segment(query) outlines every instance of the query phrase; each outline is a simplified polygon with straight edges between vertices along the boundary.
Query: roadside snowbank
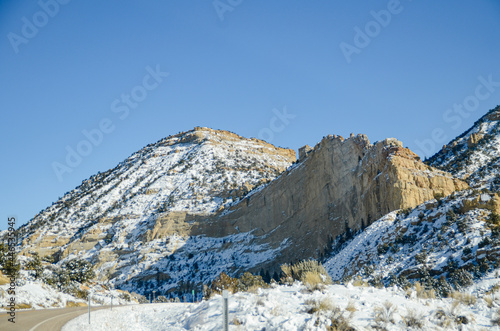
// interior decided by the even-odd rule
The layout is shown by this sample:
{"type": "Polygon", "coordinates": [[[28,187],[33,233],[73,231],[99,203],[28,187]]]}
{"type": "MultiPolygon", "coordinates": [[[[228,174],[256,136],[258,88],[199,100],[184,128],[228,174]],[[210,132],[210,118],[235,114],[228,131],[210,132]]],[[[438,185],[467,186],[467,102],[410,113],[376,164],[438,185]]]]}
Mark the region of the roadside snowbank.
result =
{"type": "MultiPolygon", "coordinates": [[[[230,329],[236,330],[325,330],[331,323],[331,317],[341,315],[348,320],[350,325],[358,331],[377,324],[374,315],[377,309],[388,310],[383,306],[387,302],[391,302],[394,313],[388,320],[393,319],[394,323],[382,323],[389,330],[407,330],[404,320],[414,311],[416,318],[422,322],[424,330],[440,330],[439,321],[435,316],[438,310],[466,318],[468,325],[462,325],[462,330],[480,330],[484,328],[491,328],[490,321],[491,311],[481,299],[471,306],[459,305],[453,309],[452,299],[417,299],[415,294],[407,296],[405,292],[396,288],[379,289],[370,287],[360,287],[337,285],[327,286],[324,291],[309,292],[302,284],[296,283],[292,286],[280,286],[270,289],[260,290],[256,293],[237,293],[229,297],[230,329]],[[308,314],[315,301],[320,308],[318,312],[308,314]],[[340,308],[337,314],[334,307],[340,308]]],[[[176,303],[135,305],[111,310],[101,310],[92,314],[92,325],[88,325],[88,316],[84,315],[71,321],[63,327],[62,331],[85,330],[101,331],[121,330],[222,330],[222,300],[219,295],[209,300],[194,304],[176,303]]],[[[452,328],[459,326],[452,324],[452,328]]]]}

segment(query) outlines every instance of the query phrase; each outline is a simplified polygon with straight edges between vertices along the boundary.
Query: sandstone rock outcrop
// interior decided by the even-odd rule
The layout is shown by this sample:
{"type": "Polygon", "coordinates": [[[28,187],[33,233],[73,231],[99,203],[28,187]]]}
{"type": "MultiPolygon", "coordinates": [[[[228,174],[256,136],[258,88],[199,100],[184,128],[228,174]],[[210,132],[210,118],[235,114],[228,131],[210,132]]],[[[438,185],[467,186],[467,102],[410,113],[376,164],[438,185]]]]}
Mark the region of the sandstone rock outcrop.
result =
{"type": "Polygon", "coordinates": [[[427,200],[433,199],[435,194],[448,195],[457,190],[468,188],[466,183],[453,177],[449,174],[430,167],[421,162],[418,156],[394,139],[388,139],[371,144],[365,135],[358,135],[344,141],[342,137],[327,136],[311,151],[305,159],[290,170],[284,173],[262,190],[250,196],[223,215],[193,224],[191,235],[202,234],[213,236],[222,236],[234,233],[251,231],[258,236],[257,242],[267,243],[276,246],[286,241],[288,246],[275,261],[270,261],[268,268],[275,270],[280,263],[319,256],[327,250],[333,239],[347,231],[355,231],[361,229],[390,211],[402,208],[413,207],[427,200]]]}
{"type": "Polygon", "coordinates": [[[299,151],[299,161],[300,161],[304,160],[307,156],[313,149],[308,145],[304,145],[306,146],[300,147],[298,153],[299,151]]]}
{"type": "Polygon", "coordinates": [[[467,146],[470,148],[477,144],[484,136],[484,134],[480,133],[472,133],[467,140],[467,146]]]}

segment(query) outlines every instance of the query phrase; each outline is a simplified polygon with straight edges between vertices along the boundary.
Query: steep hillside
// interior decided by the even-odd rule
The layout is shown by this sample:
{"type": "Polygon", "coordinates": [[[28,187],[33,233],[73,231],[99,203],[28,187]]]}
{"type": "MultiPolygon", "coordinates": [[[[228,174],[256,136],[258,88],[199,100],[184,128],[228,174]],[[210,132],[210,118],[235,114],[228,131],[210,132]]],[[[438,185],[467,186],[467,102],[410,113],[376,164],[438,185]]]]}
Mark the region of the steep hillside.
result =
{"type": "Polygon", "coordinates": [[[302,156],[301,161],[261,190],[232,207],[219,217],[197,224],[193,229],[193,234],[235,234],[241,232],[250,232],[259,237],[254,242],[261,244],[268,244],[276,248],[286,242],[278,257],[262,266],[272,273],[279,270],[279,264],[309,258],[319,258],[330,253],[332,241],[338,237],[360,230],[388,212],[401,208],[413,207],[438,195],[447,195],[455,191],[466,188],[467,184],[454,178],[449,174],[430,167],[420,162],[419,157],[408,149],[402,147],[402,143],[394,139],[388,139],[371,144],[365,135],[354,135],[345,140],[339,136],[328,136],[302,156]]]}
{"type": "Polygon", "coordinates": [[[492,184],[495,190],[500,187],[500,180],[496,179],[499,172],[500,160],[500,106],[497,106],[475,122],[472,127],[443,147],[441,151],[437,153],[428,160],[429,165],[448,171],[461,178],[467,179],[471,186],[476,187],[486,186],[490,188],[492,184]]]}
{"type": "Polygon", "coordinates": [[[346,281],[353,278],[357,278],[375,285],[394,285],[405,286],[410,281],[417,281],[443,295],[449,294],[453,290],[459,290],[472,285],[490,271],[500,268],[500,196],[496,193],[467,190],[455,193],[441,200],[432,200],[412,210],[402,210],[390,213],[375,222],[363,232],[357,235],[340,249],[338,253],[326,261],[325,267],[333,279],[346,281]]]}
{"type": "Polygon", "coordinates": [[[421,284],[422,296],[433,296],[431,290],[438,295],[447,296],[457,290],[477,291],[480,283],[490,288],[490,293],[494,293],[498,282],[498,275],[500,271],[500,203],[498,171],[500,162],[500,136],[499,132],[500,107],[496,107],[480,119],[468,130],[448,144],[438,153],[428,160],[428,164],[450,172],[468,181],[474,189],[458,191],[446,197],[439,196],[414,208],[401,209],[387,214],[362,231],[349,238],[341,238],[332,244],[335,254],[325,260],[325,267],[334,280],[346,282],[354,282],[359,285],[368,283],[375,286],[390,286],[395,285],[405,288],[417,282],[421,284]]]}
{"type": "MultiPolygon", "coordinates": [[[[168,137],[146,147],[135,153],[115,168],[91,177],[74,190],[66,194],[54,204],[38,214],[26,225],[19,229],[22,253],[28,255],[36,251],[42,256],[50,256],[54,262],[61,262],[75,257],[84,258],[93,263],[99,279],[104,280],[117,277],[123,282],[148,269],[153,262],[170,255],[187,241],[186,230],[182,225],[184,220],[213,214],[236,202],[249,191],[272,180],[295,160],[295,151],[276,147],[256,139],[246,139],[229,132],[197,127],[191,131],[168,137]],[[167,225],[168,229],[157,230],[159,224],[167,225]]],[[[162,273],[155,273],[155,277],[163,278],[162,273]]],[[[222,244],[217,240],[210,247],[222,244]]]]}
{"type": "Polygon", "coordinates": [[[295,159],[294,151],[278,148],[257,139],[246,139],[225,131],[198,128],[191,131],[166,138],[139,151],[113,169],[93,177],[49,207],[20,229],[23,254],[39,253],[60,267],[77,258],[91,262],[97,280],[124,290],[147,294],[154,290],[160,292],[190,293],[194,289],[199,295],[202,287],[224,271],[232,275],[248,270],[270,276],[277,272],[281,263],[325,256],[331,252],[331,244],[337,238],[343,238],[367,226],[383,215],[396,209],[413,207],[436,196],[445,196],[468,187],[466,183],[422,163],[417,156],[395,139],[388,139],[371,144],[364,134],[345,139],[339,136],[327,136],[313,148],[301,148],[301,161],[289,167],[295,159]]]}

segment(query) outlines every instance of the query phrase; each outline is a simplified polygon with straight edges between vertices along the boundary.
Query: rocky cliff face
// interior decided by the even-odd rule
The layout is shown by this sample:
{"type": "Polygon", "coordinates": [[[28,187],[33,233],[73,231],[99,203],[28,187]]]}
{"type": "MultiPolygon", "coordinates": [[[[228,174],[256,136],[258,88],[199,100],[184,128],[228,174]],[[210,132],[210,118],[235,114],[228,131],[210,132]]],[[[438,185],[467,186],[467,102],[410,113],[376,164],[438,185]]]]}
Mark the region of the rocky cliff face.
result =
{"type": "Polygon", "coordinates": [[[243,138],[226,131],[199,128],[166,138],[139,151],[115,168],[92,178],[35,217],[30,223],[21,229],[24,253],[37,251],[44,255],[52,255],[59,263],[77,256],[92,262],[99,279],[123,289],[146,293],[152,288],[162,291],[188,291],[210,281],[223,271],[233,274],[248,270],[277,271],[281,263],[320,256],[330,251],[335,238],[367,226],[390,211],[415,206],[439,194],[444,196],[467,187],[466,183],[420,162],[417,156],[395,139],[389,139],[371,144],[365,135],[352,136],[345,140],[339,136],[328,136],[314,147],[301,149],[301,161],[295,164],[295,151],[275,147],[260,140],[243,138]]]}
{"type": "Polygon", "coordinates": [[[454,178],[449,174],[430,167],[422,163],[417,156],[395,139],[388,139],[373,144],[362,134],[345,140],[341,137],[329,136],[325,138],[299,163],[295,165],[263,189],[248,197],[219,216],[195,224],[192,229],[192,234],[206,234],[211,236],[226,235],[241,232],[251,232],[258,237],[255,243],[265,243],[275,246],[287,241],[287,246],[274,261],[268,263],[271,269],[280,263],[307,258],[316,258],[327,251],[334,238],[349,231],[356,231],[368,225],[389,212],[397,209],[413,207],[427,200],[431,200],[437,194],[446,196],[455,191],[467,188],[468,184],[454,178]]]}

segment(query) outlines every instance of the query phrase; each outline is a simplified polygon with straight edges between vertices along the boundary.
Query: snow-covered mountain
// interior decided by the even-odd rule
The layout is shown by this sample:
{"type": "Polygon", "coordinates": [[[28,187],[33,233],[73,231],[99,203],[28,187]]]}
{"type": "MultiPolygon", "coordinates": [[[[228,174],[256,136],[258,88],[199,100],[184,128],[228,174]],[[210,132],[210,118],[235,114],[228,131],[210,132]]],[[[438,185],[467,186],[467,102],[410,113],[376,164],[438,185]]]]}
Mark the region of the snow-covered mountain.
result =
{"type": "Polygon", "coordinates": [[[494,185],[496,189],[500,187],[500,180],[497,179],[500,167],[500,106],[497,106],[479,119],[472,127],[443,147],[443,149],[437,153],[428,160],[429,165],[448,171],[461,178],[467,179],[470,185],[474,187],[487,186],[494,185]]]}
{"type": "Polygon", "coordinates": [[[403,285],[418,281],[428,290],[432,289],[441,295],[469,287],[483,279],[488,272],[500,271],[500,197],[499,193],[500,173],[498,167],[500,160],[500,107],[496,107],[483,116],[468,130],[448,144],[428,161],[430,165],[450,172],[468,181],[472,188],[455,192],[447,197],[438,196],[412,209],[396,210],[379,219],[363,231],[346,240],[337,240],[332,246],[336,253],[325,261],[325,266],[332,278],[340,281],[354,279],[378,286],[403,285]]]}
{"type": "Polygon", "coordinates": [[[92,177],[45,210],[20,229],[22,253],[28,256],[35,252],[60,267],[77,258],[91,263],[97,280],[125,290],[148,293],[155,289],[162,293],[190,293],[193,289],[200,293],[203,284],[209,283],[223,271],[233,275],[249,270],[278,278],[281,264],[299,259],[314,258],[329,255],[331,241],[347,232],[356,231],[370,224],[375,219],[394,209],[412,207],[438,194],[447,195],[458,189],[466,188],[467,184],[454,178],[448,173],[434,169],[422,163],[417,156],[395,139],[388,139],[371,144],[366,136],[359,135],[348,138],[330,135],[303,153],[300,162],[290,167],[295,160],[295,151],[275,147],[257,139],[246,139],[229,132],[202,128],[166,138],[137,152],[113,169],[92,177]]]}
{"type": "Polygon", "coordinates": [[[277,147],[256,139],[247,139],[226,131],[199,128],[165,138],[138,151],[116,167],[92,177],[39,214],[19,231],[26,262],[34,251],[45,257],[46,268],[53,274],[60,270],[47,263],[60,267],[76,258],[91,262],[99,284],[148,295],[153,290],[165,295],[186,295],[189,300],[193,289],[199,299],[203,285],[209,283],[222,272],[235,275],[248,270],[279,279],[279,265],[307,258],[321,258],[332,278],[338,281],[358,280],[378,286],[396,284],[401,286],[417,280],[440,293],[470,287],[487,273],[499,268],[500,197],[497,193],[498,133],[500,110],[499,106],[482,118],[469,130],[446,146],[425,164],[400,142],[392,138],[371,144],[365,135],[347,137],[331,135],[325,137],[313,148],[306,146],[299,150],[300,160],[296,162],[294,151],[277,147]],[[465,180],[475,189],[470,189],[465,180]]]}
{"type": "Polygon", "coordinates": [[[219,254],[227,238],[193,238],[185,235],[186,220],[207,217],[237,202],[250,191],[271,181],[295,161],[295,151],[279,148],[257,139],[247,139],[230,132],[197,127],[193,130],[165,138],[138,151],[114,168],[91,177],[52,205],[38,214],[26,225],[19,229],[22,252],[25,256],[37,251],[41,256],[49,256],[51,261],[59,264],[76,257],[92,262],[98,279],[105,281],[112,279],[113,284],[139,291],[151,281],[174,277],[172,281],[199,282],[215,276],[225,267],[224,262],[242,259],[241,266],[251,267],[255,263],[269,258],[273,251],[258,252],[262,247],[246,247],[250,234],[236,235],[231,241],[240,244],[219,254]],[[180,251],[183,245],[197,251],[199,247],[212,252],[211,256],[205,255],[213,267],[210,271],[191,277],[203,262],[195,263],[186,252],[185,260],[180,251]],[[158,226],[167,223],[167,228],[158,233],[158,226]],[[168,262],[177,258],[179,262],[164,267],[168,262]],[[133,279],[140,274],[141,279],[133,279]],[[176,271],[170,270],[175,265],[176,271]]]}
{"type": "Polygon", "coordinates": [[[139,221],[159,212],[187,212],[191,214],[209,214],[227,206],[242,197],[252,189],[273,179],[295,161],[295,151],[279,148],[257,139],[246,139],[226,131],[219,131],[206,128],[195,128],[194,130],[168,137],[146,147],[135,153],[115,168],[91,177],[75,189],[65,195],[55,203],[35,216],[27,225],[20,229],[21,234],[28,233],[34,228],[41,229],[37,232],[45,237],[68,238],[83,227],[88,227],[105,218],[119,218],[139,221]]]}

